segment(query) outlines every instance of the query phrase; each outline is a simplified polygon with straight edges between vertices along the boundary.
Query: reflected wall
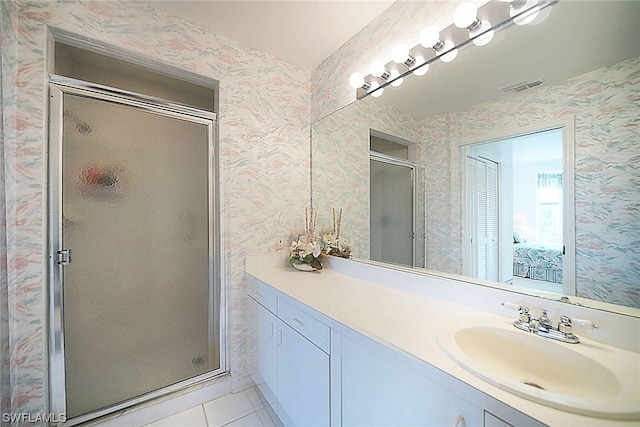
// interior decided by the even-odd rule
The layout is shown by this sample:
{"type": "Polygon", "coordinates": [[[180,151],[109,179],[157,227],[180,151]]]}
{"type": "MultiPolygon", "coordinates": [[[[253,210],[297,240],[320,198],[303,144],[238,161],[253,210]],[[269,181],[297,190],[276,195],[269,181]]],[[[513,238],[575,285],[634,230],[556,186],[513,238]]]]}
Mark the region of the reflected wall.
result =
{"type": "Polygon", "coordinates": [[[377,101],[373,97],[352,104],[314,123],[312,127],[313,190],[313,204],[321,217],[329,217],[332,208],[343,209],[341,236],[351,241],[354,257],[370,258],[369,229],[370,205],[370,166],[369,157],[370,131],[373,130],[415,143],[416,147],[416,218],[416,259],[424,259],[425,197],[425,156],[422,132],[422,121],[377,101]]]}
{"type": "Polygon", "coordinates": [[[633,307],[640,307],[640,284],[634,276],[640,267],[640,253],[636,249],[640,240],[640,223],[637,218],[637,208],[640,197],[640,159],[634,154],[640,152],[638,117],[640,117],[640,59],[636,58],[591,72],[551,87],[539,87],[502,100],[485,103],[466,110],[434,116],[421,120],[383,106],[381,101],[370,97],[352,104],[313,124],[313,201],[324,202],[329,197],[334,205],[343,204],[358,213],[352,216],[347,210],[345,229],[353,230],[353,239],[364,239],[359,247],[359,256],[367,257],[368,195],[368,127],[376,128],[382,122],[391,134],[418,142],[421,163],[425,168],[422,185],[425,189],[426,264],[428,269],[457,274],[462,274],[461,185],[457,171],[459,162],[455,141],[491,134],[497,129],[518,131],[521,127],[575,117],[576,280],[578,296],[633,307]],[[340,181],[326,181],[324,170],[332,170],[333,164],[351,170],[356,178],[348,185],[336,186],[340,181]],[[327,143],[325,135],[331,133],[331,141],[327,143]]]}

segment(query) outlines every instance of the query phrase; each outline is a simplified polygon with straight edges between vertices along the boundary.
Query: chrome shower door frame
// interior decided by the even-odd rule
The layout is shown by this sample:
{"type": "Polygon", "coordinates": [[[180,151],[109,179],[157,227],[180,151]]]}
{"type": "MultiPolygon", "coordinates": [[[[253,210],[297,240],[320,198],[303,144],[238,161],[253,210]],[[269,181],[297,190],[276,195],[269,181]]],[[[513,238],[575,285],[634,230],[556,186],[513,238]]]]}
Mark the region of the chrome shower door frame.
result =
{"type": "Polygon", "coordinates": [[[378,152],[370,150],[369,162],[374,161],[378,162],[406,168],[411,171],[411,178],[410,182],[411,188],[411,201],[412,227],[411,233],[412,243],[412,266],[415,267],[417,259],[416,257],[417,253],[416,240],[417,218],[417,188],[416,184],[417,170],[417,166],[414,162],[398,158],[378,152]]]}
{"type": "Polygon", "coordinates": [[[63,98],[65,94],[76,95],[100,101],[105,101],[135,108],[159,115],[205,125],[207,130],[208,174],[208,254],[209,320],[209,334],[210,346],[218,345],[219,368],[197,376],[68,420],[64,425],[73,425],[91,420],[209,380],[227,372],[226,321],[223,309],[220,271],[219,226],[217,195],[217,156],[215,139],[217,120],[216,114],[155,98],[77,80],[51,75],[49,85],[49,95],[48,198],[49,307],[48,322],[49,340],[48,344],[49,364],[49,412],[53,414],[66,414],[65,358],[64,347],[64,265],[58,261],[58,255],[63,249],[62,203],[63,199],[62,172],[63,152],[63,98]]]}

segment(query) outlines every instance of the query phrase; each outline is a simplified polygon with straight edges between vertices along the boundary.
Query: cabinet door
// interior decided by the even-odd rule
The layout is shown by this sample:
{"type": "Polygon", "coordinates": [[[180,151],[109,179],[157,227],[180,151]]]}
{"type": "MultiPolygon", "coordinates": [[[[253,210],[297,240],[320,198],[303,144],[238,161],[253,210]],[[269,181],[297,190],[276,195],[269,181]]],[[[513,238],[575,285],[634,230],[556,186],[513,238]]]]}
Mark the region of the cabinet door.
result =
{"type": "Polygon", "coordinates": [[[256,349],[256,359],[253,374],[253,379],[267,401],[274,411],[276,410],[277,374],[277,347],[276,340],[277,318],[269,311],[251,298],[249,298],[249,305],[251,320],[254,326],[256,349]]]}
{"type": "Polygon", "coordinates": [[[344,426],[450,426],[465,425],[469,427],[482,425],[482,409],[474,405],[431,380],[411,365],[408,359],[363,337],[353,339],[342,336],[342,406],[344,426]]]}
{"type": "Polygon", "coordinates": [[[278,335],[278,416],[286,426],[329,426],[329,355],[320,349],[283,322],[279,322],[278,335]]]}

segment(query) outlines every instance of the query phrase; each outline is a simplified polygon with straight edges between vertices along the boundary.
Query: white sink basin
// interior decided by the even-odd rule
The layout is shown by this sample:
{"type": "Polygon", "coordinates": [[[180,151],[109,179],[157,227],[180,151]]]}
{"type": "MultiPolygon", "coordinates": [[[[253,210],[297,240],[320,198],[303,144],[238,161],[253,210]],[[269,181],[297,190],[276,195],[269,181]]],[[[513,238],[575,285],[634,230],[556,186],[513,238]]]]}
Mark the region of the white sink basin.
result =
{"type": "Polygon", "coordinates": [[[545,405],[570,412],[601,418],[633,420],[640,419],[640,358],[638,354],[610,347],[586,340],[579,344],[566,344],[524,332],[509,325],[489,326],[472,326],[462,323],[447,328],[439,335],[439,342],[444,351],[461,366],[478,377],[505,390],[545,405]]]}

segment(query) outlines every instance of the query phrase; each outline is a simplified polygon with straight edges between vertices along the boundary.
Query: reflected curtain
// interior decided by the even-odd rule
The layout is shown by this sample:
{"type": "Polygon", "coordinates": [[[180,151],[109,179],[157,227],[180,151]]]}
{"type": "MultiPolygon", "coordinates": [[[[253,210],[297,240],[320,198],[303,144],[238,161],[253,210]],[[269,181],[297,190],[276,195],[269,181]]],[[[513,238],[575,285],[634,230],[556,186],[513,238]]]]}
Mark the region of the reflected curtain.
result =
{"type": "Polygon", "coordinates": [[[563,181],[562,177],[562,173],[538,173],[538,177],[537,188],[562,188],[563,181]]]}
{"type": "Polygon", "coordinates": [[[14,157],[11,153],[15,143],[17,129],[15,124],[17,101],[17,52],[18,42],[16,25],[17,13],[17,2],[10,1],[0,1],[0,106],[0,253],[0,358],[1,362],[0,373],[0,414],[11,413],[11,393],[9,321],[9,291],[8,287],[9,277],[8,267],[10,263],[9,244],[10,234],[7,227],[7,218],[11,216],[8,211],[16,204],[10,202],[7,196],[11,194],[12,181],[9,177],[13,176],[13,161],[14,157]]]}

